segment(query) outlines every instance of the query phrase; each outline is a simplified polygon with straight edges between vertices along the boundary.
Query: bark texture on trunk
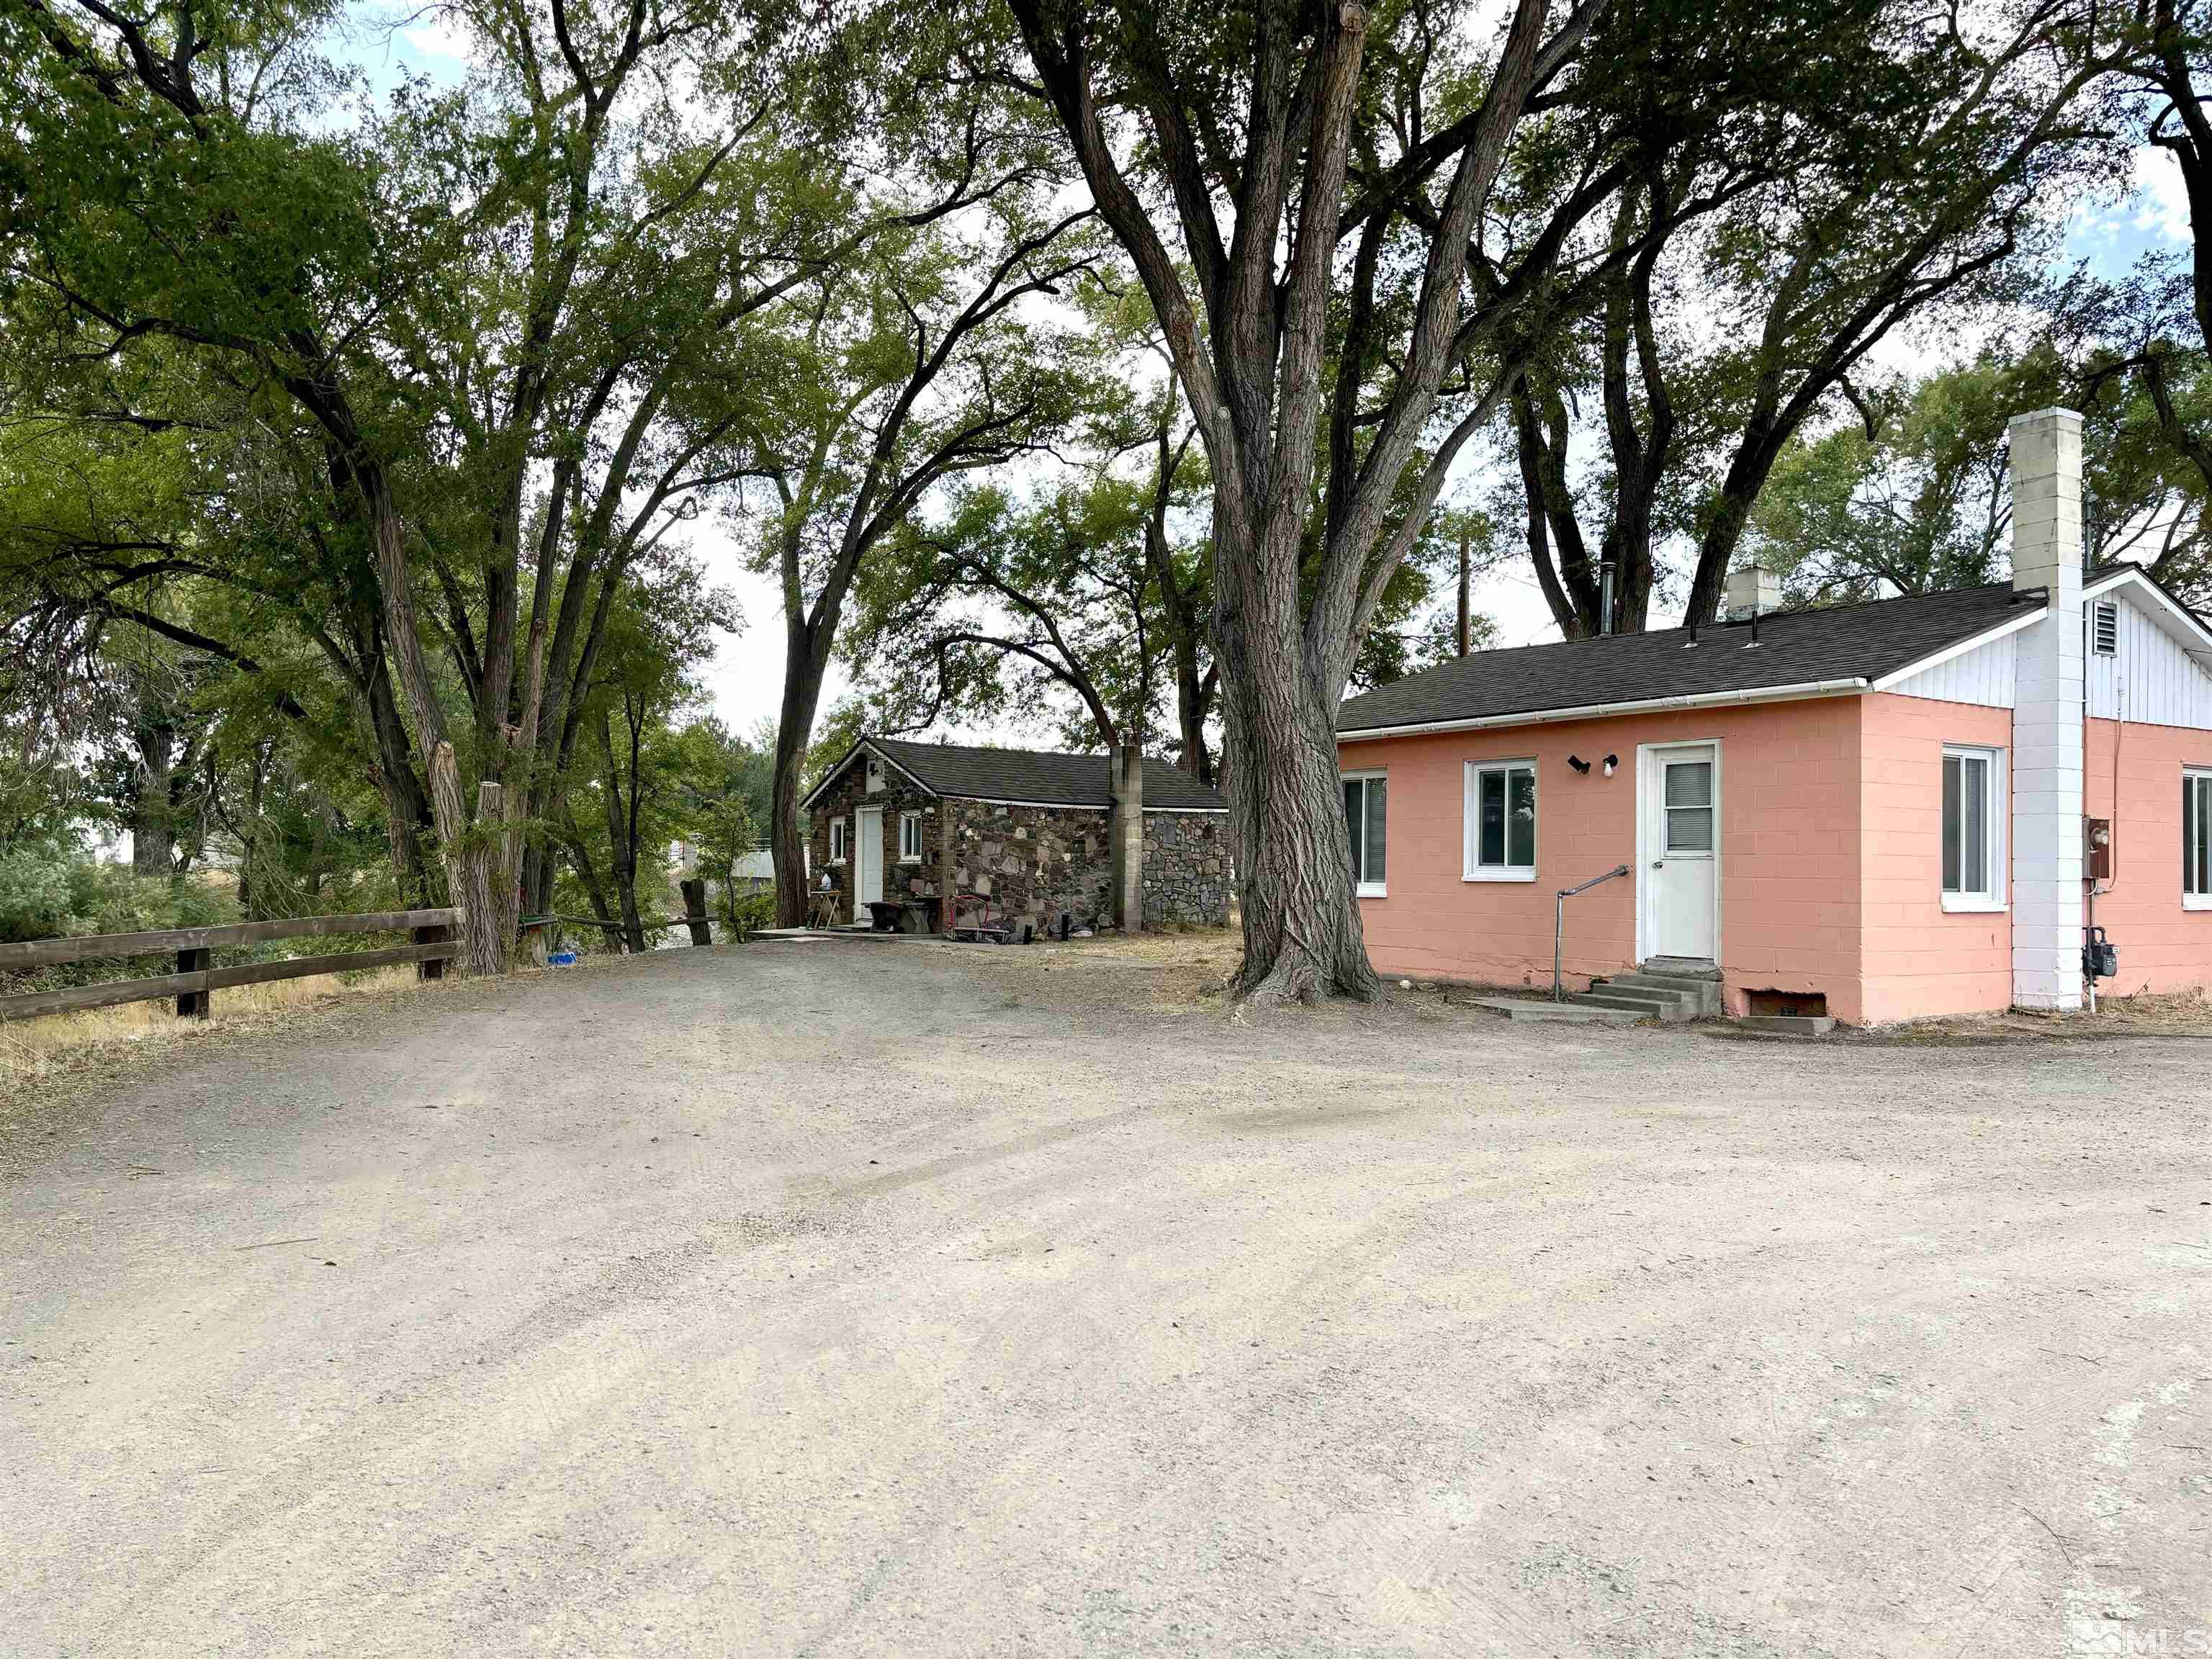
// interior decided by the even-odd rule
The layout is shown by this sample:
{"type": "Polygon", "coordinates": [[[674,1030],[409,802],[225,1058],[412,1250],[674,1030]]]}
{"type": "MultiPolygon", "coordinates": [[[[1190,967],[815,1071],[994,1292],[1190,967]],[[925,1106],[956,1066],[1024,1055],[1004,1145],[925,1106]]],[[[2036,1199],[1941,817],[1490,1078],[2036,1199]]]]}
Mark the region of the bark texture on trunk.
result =
{"type": "Polygon", "coordinates": [[[1471,534],[1462,529],[1458,549],[1458,574],[1455,638],[1456,655],[1464,658],[1471,653],[1471,534]]]}
{"type": "Polygon", "coordinates": [[[1531,89],[1565,62],[1603,1],[1581,6],[1547,43],[1545,0],[1521,0],[1485,97],[1429,165],[1450,175],[1440,212],[1428,197],[1419,222],[1429,245],[1414,303],[1380,412],[1364,411],[1352,391],[1382,360],[1376,284],[1384,229],[1400,209],[1389,187],[1348,216],[1343,207],[1369,14],[1360,4],[1258,9],[1235,156],[1216,166],[1212,86],[1187,97],[1158,46],[1097,24],[1074,0],[1010,0],[1041,87],[1073,143],[1097,208],[1129,254],[1150,300],[1206,450],[1213,488],[1214,651],[1220,674],[1231,817],[1246,950],[1237,988],[1255,999],[1374,994],[1379,984],[1364,951],[1340,799],[1334,719],[1352,663],[1389,579],[1421,532],[1456,452],[1488,421],[1505,388],[1499,379],[1436,441],[1430,429],[1445,374],[1490,339],[1504,313],[1462,325],[1460,303],[1478,220],[1531,89]],[[1140,109],[1178,221],[1171,246],[1127,175],[1093,75],[1101,48],[1127,55],[1125,88],[1140,109]],[[1319,556],[1306,599],[1307,528],[1322,439],[1323,371],[1334,350],[1339,361],[1319,556]],[[1361,242],[1340,346],[1330,327],[1341,240],[1356,228],[1361,242]],[[1234,222],[1226,237],[1218,215],[1224,196],[1234,222]]]}
{"type": "Polygon", "coordinates": [[[143,878],[167,878],[175,873],[175,787],[177,734],[173,726],[160,721],[137,722],[132,740],[138,751],[137,775],[130,812],[134,872],[143,878]]]}
{"type": "Polygon", "coordinates": [[[363,468],[362,482],[369,503],[386,610],[386,635],[399,665],[398,679],[425,754],[432,816],[447,866],[451,897],[464,913],[461,929],[464,965],[472,974],[503,974],[510,968],[520,915],[509,827],[519,829],[520,791],[511,822],[505,790],[494,781],[478,784],[476,813],[472,821],[455,748],[447,735],[442,708],[423,655],[416,621],[399,514],[380,470],[363,468]]]}
{"type": "Polygon", "coordinates": [[[1225,781],[1245,951],[1237,983],[1240,994],[1267,1000],[1310,1000],[1332,994],[1370,1000],[1380,987],[1365,951],[1363,929],[1352,889],[1335,740],[1336,695],[1323,685],[1326,667],[1315,673],[1298,640],[1295,568],[1231,553],[1217,562],[1217,580],[1238,592],[1237,603],[1216,611],[1216,654],[1220,662],[1225,781]],[[1273,649],[1254,650],[1251,635],[1254,623],[1277,629],[1273,649]]]}
{"type": "Polygon", "coordinates": [[[642,954],[647,946],[637,900],[637,744],[634,731],[630,746],[630,786],[626,798],[613,744],[611,714],[599,722],[604,776],[603,798],[611,848],[611,871],[621,910],[625,948],[633,954],[642,954]]]}
{"type": "Polygon", "coordinates": [[[808,898],[805,854],[799,822],[799,788],[823,675],[811,651],[795,651],[787,658],[786,680],[777,732],[772,786],[769,842],[776,885],[776,920],[778,927],[800,927],[805,924],[808,898]]]}

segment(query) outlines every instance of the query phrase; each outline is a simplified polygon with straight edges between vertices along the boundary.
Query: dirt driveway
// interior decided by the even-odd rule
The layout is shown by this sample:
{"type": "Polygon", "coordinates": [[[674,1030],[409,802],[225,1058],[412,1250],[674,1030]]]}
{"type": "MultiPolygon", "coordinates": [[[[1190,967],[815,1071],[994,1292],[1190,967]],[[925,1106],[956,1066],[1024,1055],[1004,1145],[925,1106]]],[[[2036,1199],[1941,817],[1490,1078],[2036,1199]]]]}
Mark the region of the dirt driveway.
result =
{"type": "Polygon", "coordinates": [[[1747,1043],[1687,1030],[1526,1028],[1425,1000],[1239,1018],[1185,994],[1203,969],[1054,951],[844,943],[697,951],[340,1009],[65,1101],[0,1109],[0,1649],[10,1653],[1993,1655],[2203,1651],[2212,1619],[2212,1044],[2175,1037],[1961,1048],[1747,1043]]]}

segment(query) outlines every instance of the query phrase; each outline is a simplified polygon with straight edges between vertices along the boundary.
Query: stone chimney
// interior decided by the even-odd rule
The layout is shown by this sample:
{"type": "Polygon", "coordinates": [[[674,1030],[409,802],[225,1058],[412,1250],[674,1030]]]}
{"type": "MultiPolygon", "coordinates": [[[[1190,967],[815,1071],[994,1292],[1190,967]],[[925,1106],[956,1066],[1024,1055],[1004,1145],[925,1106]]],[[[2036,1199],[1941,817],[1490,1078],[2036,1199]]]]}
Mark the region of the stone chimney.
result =
{"type": "Polygon", "coordinates": [[[2019,593],[2042,589],[2049,608],[2043,618],[2018,634],[2011,769],[2011,894],[2013,996],[2017,1006],[2073,1010],[2083,1003],[2083,712],[2081,418],[2075,411],[2053,408],[2014,416],[2009,423],[2014,585],[2019,593]]]}
{"type": "Polygon", "coordinates": [[[1746,622],[1754,616],[1771,614],[1781,608],[1781,582],[1778,574],[1754,565],[1740,568],[1729,575],[1724,592],[1724,617],[1730,622],[1746,622]]]}
{"type": "Polygon", "coordinates": [[[1124,934],[1138,933],[1143,927],[1143,758],[1141,731],[1133,726],[1121,734],[1121,742],[1109,754],[1110,784],[1113,804],[1110,837],[1115,920],[1124,934]]]}

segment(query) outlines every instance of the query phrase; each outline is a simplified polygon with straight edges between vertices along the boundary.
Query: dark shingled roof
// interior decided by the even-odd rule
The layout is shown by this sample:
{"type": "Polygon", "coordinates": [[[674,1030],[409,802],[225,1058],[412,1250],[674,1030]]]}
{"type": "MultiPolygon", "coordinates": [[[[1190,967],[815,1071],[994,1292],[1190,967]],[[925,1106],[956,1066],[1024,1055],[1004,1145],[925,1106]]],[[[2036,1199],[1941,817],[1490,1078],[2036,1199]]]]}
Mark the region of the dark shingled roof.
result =
{"type": "Polygon", "coordinates": [[[1767,614],[1759,621],[1759,648],[1747,650],[1752,631],[1747,624],[1707,625],[1692,649],[1685,629],[1479,652],[1350,699],[1340,706],[1337,728],[1343,732],[1543,714],[1553,711],[1861,678],[1872,682],[2013,619],[2044,602],[2041,589],[2017,596],[2009,585],[1994,585],[1842,606],[1767,614]]]}
{"type": "MultiPolygon", "coordinates": [[[[871,738],[864,740],[939,796],[1103,808],[1111,805],[1109,761],[1108,756],[963,746],[871,738]]],[[[1147,757],[1143,765],[1146,807],[1222,811],[1227,807],[1223,796],[1162,759],[1147,757]]]]}

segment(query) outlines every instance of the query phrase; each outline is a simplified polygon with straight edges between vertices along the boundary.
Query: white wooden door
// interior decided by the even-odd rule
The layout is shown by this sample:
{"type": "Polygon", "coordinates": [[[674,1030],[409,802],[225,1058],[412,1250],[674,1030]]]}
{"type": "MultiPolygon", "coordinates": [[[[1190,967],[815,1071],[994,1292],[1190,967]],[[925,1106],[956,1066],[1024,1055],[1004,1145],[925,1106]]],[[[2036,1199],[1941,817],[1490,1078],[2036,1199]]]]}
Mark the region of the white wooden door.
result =
{"type": "Polygon", "coordinates": [[[1717,951],[1720,866],[1720,772],[1717,744],[1672,745],[1648,751],[1644,779],[1644,818],[1641,837],[1647,867],[1642,872],[1645,897],[1644,956],[1713,960],[1717,951]]]}
{"type": "Polygon", "coordinates": [[[856,810],[854,861],[856,902],[853,921],[864,925],[871,920],[866,906],[883,901],[884,815],[882,807],[863,807],[856,810]]]}

